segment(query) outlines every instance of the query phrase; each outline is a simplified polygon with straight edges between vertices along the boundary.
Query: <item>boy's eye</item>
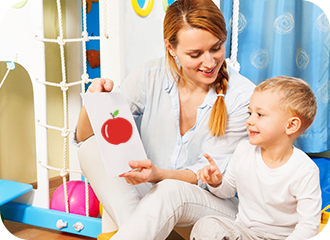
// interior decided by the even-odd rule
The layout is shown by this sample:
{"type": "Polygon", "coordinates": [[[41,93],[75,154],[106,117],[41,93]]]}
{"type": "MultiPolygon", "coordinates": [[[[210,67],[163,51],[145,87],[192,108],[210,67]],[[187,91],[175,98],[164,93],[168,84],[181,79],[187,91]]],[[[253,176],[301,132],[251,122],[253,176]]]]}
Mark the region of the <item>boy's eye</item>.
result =
{"type": "Polygon", "coordinates": [[[249,111],[248,110],[248,114],[250,117],[252,113],[249,111]]]}
{"type": "Polygon", "coordinates": [[[259,114],[258,112],[258,116],[261,117],[264,115],[260,113],[259,114]]]}

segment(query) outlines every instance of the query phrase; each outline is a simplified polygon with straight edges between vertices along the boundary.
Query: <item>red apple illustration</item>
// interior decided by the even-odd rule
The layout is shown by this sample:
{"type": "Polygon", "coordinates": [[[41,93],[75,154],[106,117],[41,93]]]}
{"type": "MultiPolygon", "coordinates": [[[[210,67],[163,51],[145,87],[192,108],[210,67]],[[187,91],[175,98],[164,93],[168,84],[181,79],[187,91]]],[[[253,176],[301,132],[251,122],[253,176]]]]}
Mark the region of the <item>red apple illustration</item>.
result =
{"type": "Polygon", "coordinates": [[[106,141],[112,144],[117,145],[121,144],[126,142],[131,138],[133,130],[131,123],[127,120],[123,118],[119,117],[115,118],[118,114],[120,110],[116,110],[114,113],[110,113],[112,117],[112,119],[108,119],[103,125],[101,129],[102,136],[103,136],[106,141]]]}

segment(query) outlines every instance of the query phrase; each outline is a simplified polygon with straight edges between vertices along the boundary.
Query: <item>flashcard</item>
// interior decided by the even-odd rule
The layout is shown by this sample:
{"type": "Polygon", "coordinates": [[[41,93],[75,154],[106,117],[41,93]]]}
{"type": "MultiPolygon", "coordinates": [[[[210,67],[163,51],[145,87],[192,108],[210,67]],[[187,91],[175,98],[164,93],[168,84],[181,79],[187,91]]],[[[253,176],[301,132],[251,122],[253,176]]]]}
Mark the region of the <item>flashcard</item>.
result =
{"type": "Polygon", "coordinates": [[[131,170],[128,164],[128,161],[133,160],[142,160],[147,158],[134,119],[130,110],[125,96],[121,93],[112,92],[110,93],[85,93],[81,94],[92,126],[107,173],[109,177],[117,176],[122,173],[131,170]]]}

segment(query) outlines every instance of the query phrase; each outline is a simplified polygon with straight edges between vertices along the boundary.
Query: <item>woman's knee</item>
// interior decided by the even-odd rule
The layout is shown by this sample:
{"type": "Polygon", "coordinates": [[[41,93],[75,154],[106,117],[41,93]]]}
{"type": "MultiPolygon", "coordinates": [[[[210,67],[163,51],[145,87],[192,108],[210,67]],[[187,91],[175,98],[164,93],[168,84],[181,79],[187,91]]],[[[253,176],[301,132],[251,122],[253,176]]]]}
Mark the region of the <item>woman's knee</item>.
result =
{"type": "Polygon", "coordinates": [[[165,203],[168,205],[172,205],[172,207],[176,207],[184,202],[186,198],[185,196],[186,188],[188,183],[177,180],[170,179],[166,179],[154,185],[150,190],[146,196],[149,200],[154,199],[151,201],[157,201],[165,203]]]}
{"type": "Polygon", "coordinates": [[[191,239],[199,240],[203,239],[204,240],[228,239],[225,237],[228,237],[228,233],[225,228],[221,225],[216,217],[211,216],[207,216],[198,220],[193,227],[193,228],[191,232],[191,239]]]}
{"type": "Polygon", "coordinates": [[[184,192],[187,187],[188,183],[190,185],[189,183],[178,180],[170,179],[166,179],[156,184],[153,188],[153,190],[160,194],[164,195],[168,195],[181,194],[184,192]]]}

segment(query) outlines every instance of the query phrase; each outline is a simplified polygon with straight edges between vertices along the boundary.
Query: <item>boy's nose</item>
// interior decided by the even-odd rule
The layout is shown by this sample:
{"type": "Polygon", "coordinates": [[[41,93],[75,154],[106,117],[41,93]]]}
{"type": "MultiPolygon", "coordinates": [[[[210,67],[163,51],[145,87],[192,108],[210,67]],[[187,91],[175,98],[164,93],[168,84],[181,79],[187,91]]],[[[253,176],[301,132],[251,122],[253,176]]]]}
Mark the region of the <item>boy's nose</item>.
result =
{"type": "Polygon", "coordinates": [[[253,120],[251,114],[246,121],[246,125],[253,125],[253,120]]]}

